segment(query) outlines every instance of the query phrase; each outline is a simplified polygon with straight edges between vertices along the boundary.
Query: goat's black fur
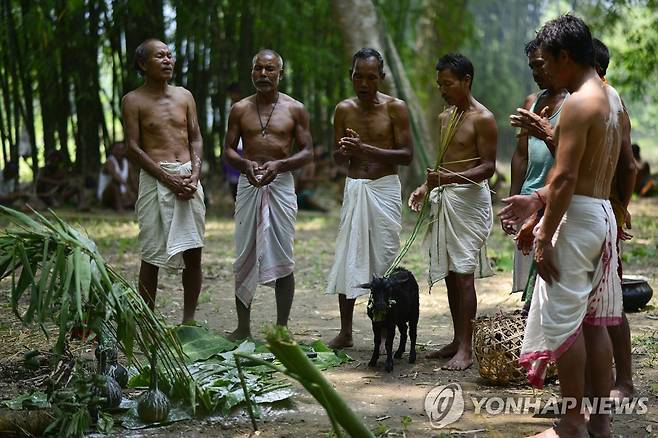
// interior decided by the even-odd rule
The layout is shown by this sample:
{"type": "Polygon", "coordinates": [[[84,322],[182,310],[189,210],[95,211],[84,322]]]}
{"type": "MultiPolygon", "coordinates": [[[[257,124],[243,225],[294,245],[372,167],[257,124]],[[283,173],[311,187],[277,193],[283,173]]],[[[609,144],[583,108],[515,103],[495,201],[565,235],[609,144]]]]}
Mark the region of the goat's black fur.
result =
{"type": "Polygon", "coordinates": [[[401,358],[405,350],[407,338],[407,322],[409,326],[410,349],[409,358],[409,363],[415,363],[416,357],[416,347],[417,325],[419,317],[419,292],[418,285],[412,273],[406,269],[398,267],[387,277],[380,278],[374,277],[370,283],[360,286],[371,290],[367,313],[372,321],[372,325],[374,337],[374,350],[368,366],[375,367],[378,361],[381,341],[382,331],[387,332],[385,345],[387,356],[385,368],[387,372],[393,371],[393,357],[392,352],[396,325],[400,332],[400,343],[394,357],[401,358]]]}

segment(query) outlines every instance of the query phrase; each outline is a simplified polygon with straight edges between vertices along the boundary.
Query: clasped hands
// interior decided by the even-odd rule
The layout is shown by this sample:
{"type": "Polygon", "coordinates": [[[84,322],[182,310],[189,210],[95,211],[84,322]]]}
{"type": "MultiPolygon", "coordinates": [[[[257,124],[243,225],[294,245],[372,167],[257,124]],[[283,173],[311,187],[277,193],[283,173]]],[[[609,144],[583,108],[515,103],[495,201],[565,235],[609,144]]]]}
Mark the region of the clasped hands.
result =
{"type": "Polygon", "coordinates": [[[172,175],[170,174],[167,179],[167,185],[177,198],[181,200],[189,200],[193,198],[197,190],[198,179],[198,175],[194,174],[186,175],[172,175]]]}
{"type": "Polygon", "coordinates": [[[261,165],[257,162],[247,160],[244,166],[244,173],[250,183],[255,187],[262,187],[272,182],[281,171],[283,164],[280,160],[267,161],[261,165]]]}

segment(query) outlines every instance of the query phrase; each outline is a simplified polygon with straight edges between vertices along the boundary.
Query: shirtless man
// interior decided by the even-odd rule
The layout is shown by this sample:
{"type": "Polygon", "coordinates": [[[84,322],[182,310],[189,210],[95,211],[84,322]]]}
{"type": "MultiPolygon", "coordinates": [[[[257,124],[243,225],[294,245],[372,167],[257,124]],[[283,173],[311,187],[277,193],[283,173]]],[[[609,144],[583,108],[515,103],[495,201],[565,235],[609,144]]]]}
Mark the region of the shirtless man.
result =
{"type": "Polygon", "coordinates": [[[546,71],[557,86],[566,88],[571,94],[565,103],[554,136],[557,142],[557,154],[549,185],[535,192],[534,199],[545,206],[544,216],[535,231],[535,260],[539,276],[533,296],[519,362],[528,369],[528,379],[534,385],[541,388],[548,360],[557,360],[562,397],[574,401],[566,406],[566,412],[557,425],[539,435],[545,437],[566,436],[573,437],[610,436],[610,414],[599,411],[591,413],[588,425],[581,410],[585,389],[585,374],[589,376],[591,396],[600,399],[610,397],[612,350],[606,326],[619,324],[621,320],[621,286],[617,271],[616,230],[613,210],[608,200],[622,142],[624,109],[616,90],[600,81],[595,68],[594,49],[589,27],[577,17],[566,15],[546,23],[538,34],[546,71]]]}
{"type": "Polygon", "coordinates": [[[130,157],[141,169],[136,211],[140,227],[139,238],[142,259],[139,276],[140,293],[150,308],[154,309],[159,268],[177,269],[182,267],[182,281],[184,289],[184,303],[183,322],[193,321],[202,280],[201,257],[203,244],[205,207],[203,201],[203,190],[199,181],[202,152],[202,142],[194,98],[188,90],[167,84],[172,78],[175,62],[170,49],[161,41],[149,38],[137,47],[135,54],[135,67],[145,81],[141,87],[125,95],[122,101],[122,112],[126,145],[130,157]]]}
{"type": "MultiPolygon", "coordinates": [[[[380,53],[370,48],[363,48],[354,54],[350,76],[356,96],[341,101],[336,107],[334,119],[335,150],[334,157],[338,165],[348,165],[348,170],[336,247],[335,261],[328,278],[328,283],[325,293],[338,295],[341,324],[340,333],[327,344],[333,349],[353,346],[352,324],[354,307],[356,298],[370,291],[357,286],[369,282],[373,275],[382,276],[392,263],[399,250],[399,235],[401,228],[401,186],[397,171],[397,165],[410,165],[413,155],[407,107],[403,101],[378,91],[384,79],[384,61],[380,53]]],[[[410,334],[412,340],[416,334],[410,334]]]]}
{"type": "MultiPolygon", "coordinates": [[[[545,181],[549,171],[553,165],[555,150],[555,145],[553,139],[553,127],[558,121],[563,103],[568,94],[565,90],[554,87],[542,68],[544,63],[537,40],[533,40],[526,45],[525,50],[533,77],[541,91],[527,96],[523,108],[517,109],[517,114],[509,116],[511,125],[521,129],[521,133],[517,137],[517,147],[512,158],[511,167],[511,179],[510,196],[531,194],[545,185],[545,181]]],[[[517,248],[514,255],[514,267],[512,292],[521,292],[526,288],[533,258],[530,254],[525,255],[517,248]]],[[[516,234],[517,228],[512,225],[507,225],[501,221],[504,231],[508,234],[516,234]]]]}
{"type": "Polygon", "coordinates": [[[308,113],[303,104],[278,90],[279,82],[283,76],[283,58],[272,50],[262,50],[253,57],[251,75],[256,93],[235,103],[230,112],[224,148],[228,164],[240,171],[235,209],[237,258],[234,264],[236,305],[239,327],[228,336],[234,340],[251,337],[250,324],[251,304],[258,284],[274,287],[277,307],[277,325],[287,326],[294,295],[294,274],[293,246],[297,208],[293,177],[291,172],[311,162],[313,155],[308,113]],[[238,154],[237,147],[241,138],[244,146],[244,156],[238,154]],[[298,151],[293,154],[293,142],[297,145],[298,151]]]}
{"type": "Polygon", "coordinates": [[[455,112],[462,114],[462,119],[452,140],[445,151],[439,171],[428,169],[427,181],[415,190],[409,198],[409,206],[414,211],[420,211],[425,195],[430,192],[432,231],[430,242],[430,279],[431,285],[445,278],[454,330],[453,341],[439,350],[429,354],[428,358],[451,358],[444,368],[451,370],[462,370],[472,366],[472,321],[476,315],[477,299],[473,278],[492,274],[483,249],[493,223],[491,200],[487,182],[495,171],[497,128],[493,114],[470,94],[474,72],[472,64],[467,58],[460,54],[451,53],[444,56],[437,62],[437,81],[442,97],[450,107],[439,116],[440,126],[445,127],[455,112]]]}
{"type": "MultiPolygon", "coordinates": [[[[610,192],[610,201],[617,225],[617,251],[621,250],[618,244],[620,240],[628,240],[633,237],[623,227],[630,229],[630,215],[627,208],[631,198],[636,174],[636,167],[634,162],[631,141],[631,128],[630,119],[625,108],[622,108],[622,113],[620,118],[621,136],[621,143],[619,157],[610,192]]],[[[631,397],[634,392],[632,377],[632,364],[630,330],[626,314],[622,312],[620,325],[608,325],[608,331],[612,344],[615,367],[615,378],[610,397],[620,402],[625,397],[631,397]]],[[[609,53],[607,47],[599,40],[594,37],[593,42],[597,74],[605,83],[605,76],[609,62],[609,53]]],[[[528,220],[517,237],[521,245],[528,245],[524,250],[529,253],[531,248],[528,244],[533,237],[523,235],[530,234],[537,223],[537,218],[528,220]]],[[[622,261],[619,253],[617,275],[622,279],[622,261]]],[[[543,205],[537,197],[531,197],[539,210],[543,205]]],[[[519,197],[512,197],[503,201],[514,205],[519,197]]],[[[507,221],[509,226],[514,226],[511,222],[507,221]]],[[[541,193],[545,194],[546,189],[542,189],[541,193]]]]}

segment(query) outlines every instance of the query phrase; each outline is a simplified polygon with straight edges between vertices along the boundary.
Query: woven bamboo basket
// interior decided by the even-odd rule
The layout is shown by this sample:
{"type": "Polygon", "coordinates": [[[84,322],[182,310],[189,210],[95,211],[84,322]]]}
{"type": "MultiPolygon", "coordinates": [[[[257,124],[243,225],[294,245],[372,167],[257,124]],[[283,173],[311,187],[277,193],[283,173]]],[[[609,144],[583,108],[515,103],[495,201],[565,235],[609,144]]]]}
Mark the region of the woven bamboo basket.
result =
{"type": "MultiPolygon", "coordinates": [[[[478,362],[480,375],[488,381],[496,385],[523,384],[527,383],[527,376],[525,370],[519,366],[518,361],[520,355],[527,316],[522,315],[520,311],[509,313],[498,312],[492,316],[481,316],[474,321],[473,336],[473,352],[478,362]]],[[[556,375],[556,370],[553,363],[547,368],[546,380],[556,375]]]]}

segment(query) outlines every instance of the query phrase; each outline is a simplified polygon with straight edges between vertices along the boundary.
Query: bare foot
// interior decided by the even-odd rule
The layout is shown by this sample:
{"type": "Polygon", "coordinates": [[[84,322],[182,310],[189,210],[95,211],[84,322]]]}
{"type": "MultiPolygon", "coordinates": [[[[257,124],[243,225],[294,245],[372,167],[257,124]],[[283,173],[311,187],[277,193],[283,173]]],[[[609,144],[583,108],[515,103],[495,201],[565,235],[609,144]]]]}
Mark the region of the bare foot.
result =
{"type": "Polygon", "coordinates": [[[443,369],[456,371],[465,370],[471,367],[473,363],[471,351],[464,351],[460,349],[452,358],[448,363],[441,367],[443,369]]]}
{"type": "Polygon", "coordinates": [[[247,330],[237,329],[227,335],[226,338],[231,341],[233,342],[251,338],[252,336],[249,329],[247,330]]]}
{"type": "Polygon", "coordinates": [[[588,433],[587,428],[583,425],[579,427],[568,425],[563,424],[565,423],[558,423],[553,427],[531,437],[532,438],[588,438],[588,433]]]}
{"type": "Polygon", "coordinates": [[[612,389],[610,393],[610,398],[618,404],[622,402],[625,397],[629,399],[633,397],[634,393],[634,388],[632,382],[629,384],[619,383],[615,385],[612,389]]]}
{"type": "Polygon", "coordinates": [[[440,349],[436,351],[431,352],[426,355],[426,358],[431,359],[440,359],[451,358],[457,353],[459,345],[458,341],[452,341],[452,342],[444,346],[440,349]]]}
{"type": "Polygon", "coordinates": [[[327,343],[327,347],[334,349],[348,348],[353,346],[353,339],[351,334],[345,334],[340,331],[337,336],[327,343]]]}
{"type": "Polygon", "coordinates": [[[559,438],[559,436],[557,432],[556,432],[554,428],[550,428],[538,434],[534,435],[529,438],[559,438]]]}

